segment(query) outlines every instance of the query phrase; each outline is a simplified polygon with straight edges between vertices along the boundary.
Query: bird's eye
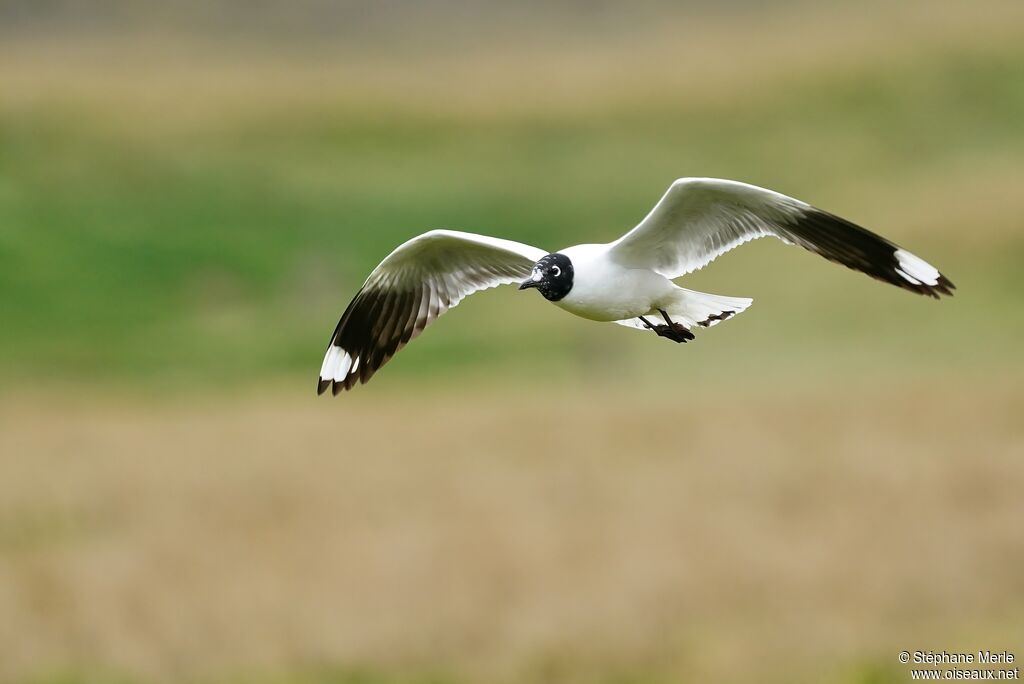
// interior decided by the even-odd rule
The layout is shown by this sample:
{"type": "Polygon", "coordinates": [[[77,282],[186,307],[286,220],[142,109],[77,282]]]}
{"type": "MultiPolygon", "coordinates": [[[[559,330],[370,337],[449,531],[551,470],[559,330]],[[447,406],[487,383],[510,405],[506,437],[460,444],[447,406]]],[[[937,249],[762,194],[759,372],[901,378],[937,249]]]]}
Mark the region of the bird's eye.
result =
{"type": "Polygon", "coordinates": [[[561,271],[560,267],[556,266],[552,266],[549,272],[552,276],[556,277],[560,277],[561,271]]]}

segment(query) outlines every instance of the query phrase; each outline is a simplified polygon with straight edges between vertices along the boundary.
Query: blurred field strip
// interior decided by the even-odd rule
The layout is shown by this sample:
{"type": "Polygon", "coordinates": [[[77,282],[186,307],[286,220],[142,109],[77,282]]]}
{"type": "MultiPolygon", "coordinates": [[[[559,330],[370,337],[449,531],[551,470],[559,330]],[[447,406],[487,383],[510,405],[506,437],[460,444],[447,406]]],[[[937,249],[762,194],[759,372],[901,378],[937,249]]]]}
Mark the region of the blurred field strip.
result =
{"type": "Polygon", "coordinates": [[[657,22],[646,16],[635,25],[576,32],[556,21],[543,26],[518,24],[485,36],[442,32],[431,42],[429,27],[403,41],[399,35],[375,45],[370,37],[302,43],[213,40],[169,34],[28,34],[23,41],[9,35],[0,47],[0,80],[3,106],[34,106],[41,102],[97,106],[117,127],[150,131],[257,116],[279,116],[310,107],[336,106],[369,113],[403,110],[470,121],[555,118],[629,111],[638,106],[696,111],[744,106],[750,100],[768,97],[792,85],[826,75],[839,79],[956,56],[961,58],[1004,53],[1019,54],[1024,25],[1024,6],[1014,0],[940,3],[913,0],[899,3],[781,3],[740,13],[661,9],[657,22]]]}
{"type": "Polygon", "coordinates": [[[629,393],[614,386],[575,388],[533,382],[530,391],[467,386],[426,397],[405,392],[330,401],[284,396],[148,403],[67,398],[4,401],[0,417],[0,682],[38,682],[55,672],[117,674],[111,681],[418,681],[416,673],[436,673],[433,682],[805,682],[904,681],[895,656],[899,648],[1014,648],[1024,640],[1024,542],[1020,534],[1024,479],[1024,396],[1017,376],[900,381],[892,384],[784,385],[690,391],[684,386],[629,393]],[[332,668],[379,673],[381,678],[329,678],[332,668]]]}

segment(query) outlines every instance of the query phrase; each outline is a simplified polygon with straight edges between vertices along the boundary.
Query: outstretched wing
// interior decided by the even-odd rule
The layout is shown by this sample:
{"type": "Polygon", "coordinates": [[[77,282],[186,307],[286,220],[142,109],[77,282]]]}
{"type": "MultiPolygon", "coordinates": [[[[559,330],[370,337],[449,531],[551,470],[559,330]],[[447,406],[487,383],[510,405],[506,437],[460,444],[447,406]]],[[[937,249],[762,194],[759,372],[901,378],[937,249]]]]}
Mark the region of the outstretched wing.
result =
{"type": "Polygon", "coordinates": [[[319,395],[330,385],[334,394],[350,389],[358,382],[364,383],[400,349],[446,311],[454,307],[466,296],[480,290],[515,282],[529,276],[536,261],[545,255],[544,251],[521,243],[468,233],[444,230],[434,230],[411,239],[397,248],[376,267],[344,312],[330,340],[319,376],[317,390],[319,395]]]}
{"type": "Polygon", "coordinates": [[[798,245],[830,260],[907,290],[937,298],[942,294],[951,295],[954,285],[930,264],[883,238],[855,224],[796,199],[760,187],[729,180],[706,178],[684,178],[676,181],[641,223],[611,246],[610,256],[620,264],[634,268],[649,268],[669,278],[676,278],[701,268],[731,249],[756,238],[774,236],[790,244],[798,245]]]}

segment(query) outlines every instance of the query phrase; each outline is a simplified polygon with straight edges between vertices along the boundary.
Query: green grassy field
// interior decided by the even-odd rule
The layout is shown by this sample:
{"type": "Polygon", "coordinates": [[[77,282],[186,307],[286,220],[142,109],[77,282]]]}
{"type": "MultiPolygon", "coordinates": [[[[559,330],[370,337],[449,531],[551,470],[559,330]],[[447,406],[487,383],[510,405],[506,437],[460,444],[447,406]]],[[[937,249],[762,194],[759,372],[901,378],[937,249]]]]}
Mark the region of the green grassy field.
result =
{"type": "Polygon", "coordinates": [[[0,684],[372,684],[766,682],[876,683],[909,681],[898,650],[1011,649],[1024,642],[1022,517],[1024,277],[1024,4],[987,0],[978,3],[796,4],[706,12],[660,8],[626,31],[598,21],[529,32],[517,23],[490,34],[427,26],[407,39],[262,44],[179,37],[0,36],[0,684]],[[756,299],[752,309],[681,347],[632,330],[570,318],[531,293],[505,288],[467,299],[350,396],[316,400],[312,383],[336,319],[371,268],[399,242],[433,227],[478,231],[551,248],[615,238],[639,220],[676,176],[735,177],[797,196],[873,229],[936,264],[959,288],[941,303],[910,295],[773,241],[749,244],[682,282],[695,289],[756,299]]]}
{"type": "MultiPolygon", "coordinates": [[[[836,66],[820,51],[820,70],[793,58],[763,76],[777,87],[761,88],[737,68],[710,84],[641,62],[634,73],[610,72],[600,97],[585,91],[571,98],[548,81],[545,87],[561,95],[548,113],[545,89],[506,113],[492,97],[473,107],[474,74],[442,79],[435,64],[411,65],[409,71],[438,83],[433,97],[383,100],[358,79],[347,89],[344,71],[292,83],[303,64],[272,72],[260,88],[243,67],[197,65],[194,78],[158,58],[135,70],[99,58],[80,67],[38,65],[28,48],[11,48],[6,61],[27,71],[0,102],[0,293],[5,303],[5,333],[0,340],[0,377],[7,383],[115,380],[206,385],[313,376],[332,325],[367,272],[400,241],[435,226],[480,231],[556,249],[579,242],[612,240],[642,217],[674,178],[688,174],[733,177],[786,191],[867,225],[939,264],[961,288],[957,299],[937,307],[771,244],[728,256],[690,281],[695,287],[755,297],[757,307],[693,344],[715,366],[753,346],[767,346],[778,363],[799,363],[827,348],[827,364],[850,362],[866,345],[901,363],[1004,363],[1014,355],[1024,316],[1016,259],[1022,247],[1024,128],[1024,54],[1019,41],[966,35],[908,53],[874,55],[863,64],[836,66]],[[660,81],[673,74],[680,92],[664,94],[660,81]],[[447,94],[463,107],[444,106],[447,94]]],[[[648,352],[653,345],[633,334],[557,317],[533,297],[496,297],[469,302],[401,356],[381,378],[523,367],[525,358],[543,358],[556,368],[581,351],[611,358],[648,352]]]]}

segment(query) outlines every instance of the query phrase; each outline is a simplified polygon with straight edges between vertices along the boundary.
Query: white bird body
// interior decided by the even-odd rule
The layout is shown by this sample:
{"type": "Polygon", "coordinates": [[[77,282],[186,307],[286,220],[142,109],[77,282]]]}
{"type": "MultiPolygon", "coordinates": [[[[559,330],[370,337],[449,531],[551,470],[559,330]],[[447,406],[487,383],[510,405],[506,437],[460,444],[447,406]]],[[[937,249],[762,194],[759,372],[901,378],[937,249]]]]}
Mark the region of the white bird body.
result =
{"type": "Polygon", "coordinates": [[[334,394],[365,382],[403,346],[468,294],[503,284],[519,283],[520,289],[537,288],[548,301],[579,317],[650,331],[679,343],[694,339],[691,328],[712,326],[746,309],[753,300],[698,292],[679,287],[672,280],[703,267],[722,254],[755,238],[772,236],[899,287],[934,298],[952,294],[953,284],[927,262],[862,227],[786,195],[736,181],[704,178],[685,178],[675,181],[647,216],[632,230],[612,243],[576,245],[553,253],[513,241],[448,230],[434,230],[411,239],[394,250],[372,272],[339,321],[327,349],[318,380],[318,393],[333,385],[334,394]]]}
{"type": "Polygon", "coordinates": [[[563,298],[553,303],[557,306],[580,317],[599,322],[610,322],[655,313],[657,308],[664,308],[670,304],[674,290],[680,289],[669,280],[650,270],[624,267],[609,258],[608,245],[584,244],[557,251],[572,260],[574,268],[573,289],[563,298]]]}
{"type": "Polygon", "coordinates": [[[639,329],[648,329],[638,317],[657,316],[663,311],[687,328],[699,325],[709,327],[720,321],[709,317],[730,310],[730,316],[742,311],[753,301],[748,298],[726,297],[685,289],[663,276],[650,270],[623,266],[610,256],[610,245],[587,244],[567,248],[556,252],[569,258],[574,266],[575,274],[572,290],[563,298],[553,303],[560,308],[585,319],[601,322],[613,322],[639,329]]]}

